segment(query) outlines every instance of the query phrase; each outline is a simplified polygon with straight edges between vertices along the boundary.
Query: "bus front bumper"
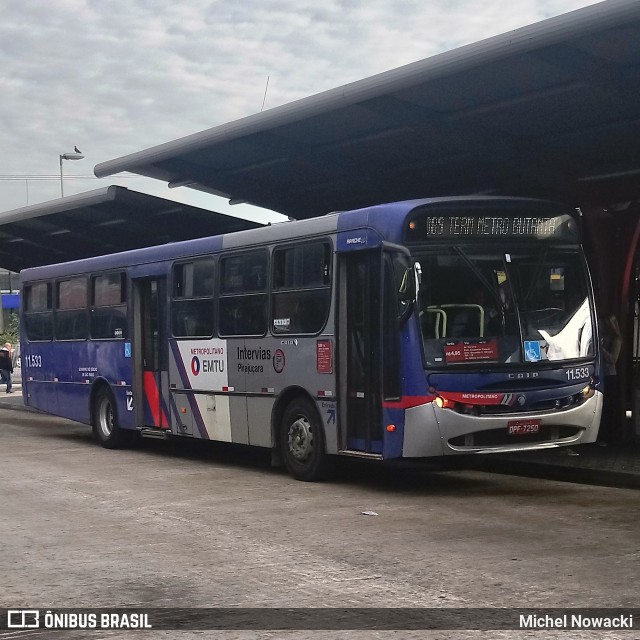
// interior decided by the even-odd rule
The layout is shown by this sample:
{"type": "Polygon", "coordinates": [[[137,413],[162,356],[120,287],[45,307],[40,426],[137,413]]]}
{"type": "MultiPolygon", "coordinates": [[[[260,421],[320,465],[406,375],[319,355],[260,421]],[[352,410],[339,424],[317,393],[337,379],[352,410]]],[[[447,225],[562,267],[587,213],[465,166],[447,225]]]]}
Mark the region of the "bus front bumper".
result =
{"type": "Polygon", "coordinates": [[[487,416],[472,416],[437,407],[433,402],[406,410],[403,457],[424,457],[465,454],[502,453],[550,448],[596,442],[602,409],[602,394],[596,390],[594,395],[577,406],[562,410],[531,413],[526,415],[515,413],[487,416]]]}

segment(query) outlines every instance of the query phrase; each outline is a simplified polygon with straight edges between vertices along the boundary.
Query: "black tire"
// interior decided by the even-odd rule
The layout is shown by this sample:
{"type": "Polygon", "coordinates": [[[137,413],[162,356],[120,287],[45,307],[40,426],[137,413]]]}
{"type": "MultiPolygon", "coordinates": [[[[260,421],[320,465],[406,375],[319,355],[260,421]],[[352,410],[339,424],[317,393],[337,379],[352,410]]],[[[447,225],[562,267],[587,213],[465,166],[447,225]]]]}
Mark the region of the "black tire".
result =
{"type": "Polygon", "coordinates": [[[132,432],[123,429],[119,427],[116,408],[112,393],[105,386],[97,391],[93,402],[92,411],[92,423],[94,436],[103,447],[110,449],[117,449],[128,445],[132,439],[132,432]]]}
{"type": "Polygon", "coordinates": [[[303,481],[314,481],[326,478],[331,466],[329,457],[326,453],[324,430],[316,408],[309,400],[302,398],[297,398],[288,405],[283,416],[279,434],[279,447],[287,470],[295,479],[303,481]]]}

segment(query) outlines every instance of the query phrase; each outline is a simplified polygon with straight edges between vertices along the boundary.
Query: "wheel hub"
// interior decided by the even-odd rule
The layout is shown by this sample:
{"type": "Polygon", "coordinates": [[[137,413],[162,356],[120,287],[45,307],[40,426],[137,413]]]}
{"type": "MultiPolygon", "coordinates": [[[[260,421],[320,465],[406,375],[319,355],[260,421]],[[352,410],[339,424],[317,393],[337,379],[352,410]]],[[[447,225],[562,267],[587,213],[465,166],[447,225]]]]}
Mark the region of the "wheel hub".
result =
{"type": "Polygon", "coordinates": [[[311,429],[311,425],[306,418],[300,417],[289,427],[289,436],[288,440],[290,452],[295,459],[301,462],[305,461],[311,454],[313,450],[313,435],[311,429]]]}
{"type": "Polygon", "coordinates": [[[105,401],[101,407],[99,415],[99,425],[101,430],[105,437],[109,437],[113,430],[113,414],[111,406],[109,402],[105,401]]]}

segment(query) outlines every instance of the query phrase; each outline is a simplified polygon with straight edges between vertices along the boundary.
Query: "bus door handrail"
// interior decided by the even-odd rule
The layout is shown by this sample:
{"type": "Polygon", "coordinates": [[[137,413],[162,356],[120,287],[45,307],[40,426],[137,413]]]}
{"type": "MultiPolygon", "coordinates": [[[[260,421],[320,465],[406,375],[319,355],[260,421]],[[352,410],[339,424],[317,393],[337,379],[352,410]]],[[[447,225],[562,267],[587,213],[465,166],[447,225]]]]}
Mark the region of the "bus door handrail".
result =
{"type": "Polygon", "coordinates": [[[423,311],[428,314],[433,314],[436,316],[434,326],[435,339],[439,339],[441,337],[440,332],[440,325],[442,320],[442,337],[446,336],[447,320],[447,316],[446,312],[442,309],[436,306],[429,306],[423,311]]]}

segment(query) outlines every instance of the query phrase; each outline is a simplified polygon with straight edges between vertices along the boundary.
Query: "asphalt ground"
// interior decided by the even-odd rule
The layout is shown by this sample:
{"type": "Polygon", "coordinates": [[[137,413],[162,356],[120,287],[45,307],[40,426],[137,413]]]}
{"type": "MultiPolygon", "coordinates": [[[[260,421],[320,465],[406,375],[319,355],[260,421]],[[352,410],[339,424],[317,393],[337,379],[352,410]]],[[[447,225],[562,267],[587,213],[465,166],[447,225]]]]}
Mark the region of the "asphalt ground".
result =
{"type": "MultiPolygon", "coordinates": [[[[500,630],[491,620],[510,607],[535,607],[544,612],[559,607],[636,607],[640,529],[636,526],[640,497],[637,491],[470,470],[438,471],[423,465],[381,465],[345,459],[331,482],[302,484],[270,466],[268,452],[230,445],[179,440],[165,442],[145,440],[129,450],[104,450],[92,439],[89,427],[24,409],[12,398],[0,411],[0,606],[48,609],[134,607],[173,615],[191,608],[246,608],[274,616],[274,608],[288,607],[313,613],[316,626],[289,631],[268,625],[249,631],[245,620],[220,632],[202,630],[133,632],[98,631],[0,631],[3,639],[94,638],[263,638],[502,638],[530,637],[531,631],[500,630]],[[406,616],[385,631],[343,624],[336,617],[338,609],[365,608],[374,617],[392,606],[411,618],[425,609],[442,614],[457,609],[471,616],[470,630],[406,631],[406,616]]],[[[544,631],[544,638],[625,638],[623,633],[544,631]]]]}

